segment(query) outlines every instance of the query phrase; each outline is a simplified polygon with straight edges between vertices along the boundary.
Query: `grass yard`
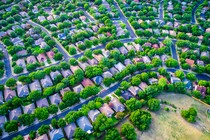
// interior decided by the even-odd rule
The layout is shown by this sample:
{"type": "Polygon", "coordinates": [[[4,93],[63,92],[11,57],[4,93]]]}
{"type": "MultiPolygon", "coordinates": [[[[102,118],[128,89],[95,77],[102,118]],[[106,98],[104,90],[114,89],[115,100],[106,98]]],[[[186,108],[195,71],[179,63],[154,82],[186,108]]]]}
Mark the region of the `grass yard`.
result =
{"type": "MultiPolygon", "coordinates": [[[[141,132],[137,130],[136,131],[138,134],[138,139],[145,140],[210,140],[210,133],[207,132],[208,131],[210,132],[210,118],[207,117],[206,111],[208,107],[190,97],[186,95],[178,94],[172,94],[167,93],[169,94],[163,94],[158,97],[158,98],[169,102],[177,107],[176,112],[175,112],[173,108],[167,105],[163,105],[161,106],[161,110],[157,112],[151,112],[152,116],[152,123],[149,130],[144,132],[141,132]],[[192,124],[186,121],[181,117],[180,113],[181,109],[187,109],[192,106],[196,108],[198,112],[198,116],[196,124],[192,124]],[[169,107],[170,111],[168,112],[164,110],[164,107],[169,107]]],[[[120,130],[120,126],[125,122],[130,120],[127,119],[127,120],[117,126],[118,130],[120,130]]]]}

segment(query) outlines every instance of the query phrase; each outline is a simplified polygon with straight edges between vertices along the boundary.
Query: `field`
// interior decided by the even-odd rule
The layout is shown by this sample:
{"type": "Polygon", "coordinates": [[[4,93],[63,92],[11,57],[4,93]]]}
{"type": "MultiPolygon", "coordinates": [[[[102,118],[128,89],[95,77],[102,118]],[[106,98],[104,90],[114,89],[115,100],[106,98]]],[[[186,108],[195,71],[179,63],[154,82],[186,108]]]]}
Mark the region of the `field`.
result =
{"type": "MultiPolygon", "coordinates": [[[[161,110],[157,112],[151,112],[152,116],[152,122],[151,126],[149,130],[145,132],[141,132],[137,130],[138,135],[138,139],[145,140],[210,140],[210,128],[210,118],[207,117],[206,111],[208,107],[197,101],[188,96],[180,94],[163,94],[158,97],[158,98],[169,102],[177,107],[176,112],[174,111],[175,109],[167,105],[163,105],[161,106],[161,110]],[[196,108],[198,112],[198,116],[197,121],[194,125],[184,120],[180,115],[181,108],[182,109],[187,109],[192,106],[196,108]],[[168,112],[163,109],[166,106],[170,108],[170,111],[168,112]]],[[[119,125],[118,128],[119,130],[119,125]]]]}

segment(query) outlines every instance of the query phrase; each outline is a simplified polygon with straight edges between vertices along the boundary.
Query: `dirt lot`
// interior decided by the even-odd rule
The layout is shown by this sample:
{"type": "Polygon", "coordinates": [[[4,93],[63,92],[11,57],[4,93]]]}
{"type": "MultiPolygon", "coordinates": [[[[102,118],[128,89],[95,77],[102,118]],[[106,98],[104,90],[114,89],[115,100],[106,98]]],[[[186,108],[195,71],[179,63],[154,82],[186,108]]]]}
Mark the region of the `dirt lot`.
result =
{"type": "MultiPolygon", "coordinates": [[[[210,132],[210,118],[207,117],[206,111],[208,107],[197,101],[188,96],[180,94],[163,94],[158,97],[158,98],[169,102],[177,107],[177,111],[176,112],[171,108],[169,112],[168,112],[163,109],[166,105],[162,105],[160,111],[156,112],[155,113],[151,112],[153,121],[149,130],[143,133],[137,130],[138,135],[138,139],[145,140],[210,140],[210,133],[207,132],[208,131],[210,132]],[[183,109],[187,109],[192,106],[197,109],[198,113],[198,118],[196,123],[192,124],[184,120],[180,115],[180,110],[183,109]]],[[[120,124],[117,128],[119,129],[120,124]]]]}

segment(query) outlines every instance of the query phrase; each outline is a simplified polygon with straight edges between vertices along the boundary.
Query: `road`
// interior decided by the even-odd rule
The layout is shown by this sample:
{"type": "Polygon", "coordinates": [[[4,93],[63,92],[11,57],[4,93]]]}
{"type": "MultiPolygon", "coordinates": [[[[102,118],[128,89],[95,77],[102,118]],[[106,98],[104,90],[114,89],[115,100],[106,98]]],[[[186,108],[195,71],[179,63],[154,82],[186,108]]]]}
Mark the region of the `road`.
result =
{"type": "Polygon", "coordinates": [[[137,38],[137,37],[134,30],[132,28],[128,22],[127,19],[122,12],[122,11],[116,2],[114,0],[114,5],[119,12],[120,17],[121,21],[125,23],[126,25],[126,27],[130,33],[131,38],[137,38]]]}
{"type": "Polygon", "coordinates": [[[160,2],[159,13],[159,20],[163,20],[164,15],[163,14],[163,0],[160,2]]]}
{"type": "Polygon", "coordinates": [[[194,8],[193,6],[192,13],[192,19],[191,23],[193,24],[197,24],[196,15],[195,13],[199,5],[203,3],[204,1],[205,0],[200,0],[200,2],[198,2],[195,6],[194,8]]]}

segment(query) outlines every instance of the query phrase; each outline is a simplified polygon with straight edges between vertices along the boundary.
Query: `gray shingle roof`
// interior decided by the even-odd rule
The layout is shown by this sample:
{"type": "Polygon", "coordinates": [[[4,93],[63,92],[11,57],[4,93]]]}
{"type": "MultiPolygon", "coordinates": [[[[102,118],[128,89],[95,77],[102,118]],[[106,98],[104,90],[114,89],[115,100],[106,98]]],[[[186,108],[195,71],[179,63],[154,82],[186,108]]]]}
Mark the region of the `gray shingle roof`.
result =
{"type": "Polygon", "coordinates": [[[17,108],[12,110],[9,114],[10,121],[11,120],[17,120],[18,118],[22,113],[21,108],[19,107],[17,108]]]}
{"type": "Polygon", "coordinates": [[[93,128],[93,127],[90,122],[86,116],[83,116],[78,119],[76,120],[78,121],[76,121],[79,127],[86,132],[88,132],[92,130],[93,128]]]}
{"type": "Polygon", "coordinates": [[[90,110],[88,113],[88,117],[90,118],[93,123],[97,117],[100,113],[98,110],[90,110]]]}
{"type": "Polygon", "coordinates": [[[74,134],[74,132],[76,128],[76,124],[74,123],[70,123],[72,124],[67,125],[64,129],[68,139],[72,138],[74,134]]]}
{"type": "Polygon", "coordinates": [[[25,97],[29,94],[29,90],[27,85],[18,84],[17,87],[17,92],[19,97],[25,97]]]}
{"type": "Polygon", "coordinates": [[[61,128],[59,129],[55,129],[50,132],[50,136],[51,140],[59,140],[63,138],[64,136],[64,135],[61,128]]]}
{"type": "Polygon", "coordinates": [[[41,79],[41,83],[43,88],[49,87],[54,85],[53,84],[49,76],[47,75],[43,78],[45,79],[41,79]]]}

